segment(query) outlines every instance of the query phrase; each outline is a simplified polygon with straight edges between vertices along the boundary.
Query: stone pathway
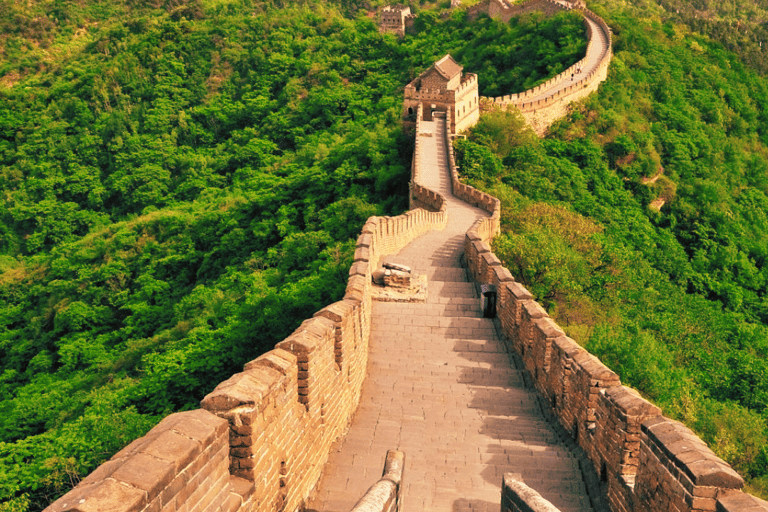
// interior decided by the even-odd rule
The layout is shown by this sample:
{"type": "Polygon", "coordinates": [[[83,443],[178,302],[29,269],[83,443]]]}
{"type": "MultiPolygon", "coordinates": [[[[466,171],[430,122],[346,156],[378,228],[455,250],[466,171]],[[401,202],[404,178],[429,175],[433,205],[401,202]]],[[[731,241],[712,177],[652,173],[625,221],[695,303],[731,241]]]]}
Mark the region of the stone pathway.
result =
{"type": "Polygon", "coordinates": [[[408,265],[416,272],[429,275],[428,301],[422,304],[374,302],[368,373],[360,403],[349,432],[330,457],[314,500],[306,508],[320,512],[348,512],[381,474],[387,449],[398,449],[405,452],[404,507],[405,512],[499,511],[502,476],[505,472],[522,473],[523,480],[564,512],[591,511],[578,464],[540,413],[535,396],[524,385],[520,371],[514,369],[490,319],[483,319],[474,285],[468,282],[459,262],[466,231],[483,212],[451,196],[443,138],[444,120],[422,123],[422,133],[434,129],[436,137],[421,137],[423,184],[449,197],[449,222],[447,230],[425,234],[389,260],[408,265]]]}
{"type": "Polygon", "coordinates": [[[591,28],[593,36],[590,40],[586,52],[586,63],[582,68],[580,73],[575,73],[572,80],[566,80],[557,84],[550,88],[542,91],[537,95],[530,98],[526,98],[525,103],[530,102],[543,100],[570,86],[590,74],[598,67],[601,60],[605,54],[609,51],[608,40],[608,36],[599,24],[585,16],[584,20],[591,28]]]}

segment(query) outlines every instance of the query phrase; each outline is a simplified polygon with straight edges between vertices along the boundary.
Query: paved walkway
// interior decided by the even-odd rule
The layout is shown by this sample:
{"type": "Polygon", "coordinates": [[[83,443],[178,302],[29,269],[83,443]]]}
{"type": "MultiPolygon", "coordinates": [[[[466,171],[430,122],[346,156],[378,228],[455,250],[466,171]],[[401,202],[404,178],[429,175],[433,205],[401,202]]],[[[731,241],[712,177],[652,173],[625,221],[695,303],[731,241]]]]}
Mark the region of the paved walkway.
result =
{"type": "MultiPolygon", "coordinates": [[[[371,485],[380,478],[387,449],[399,449],[406,453],[404,508],[405,512],[499,511],[502,476],[507,472],[521,473],[525,482],[565,512],[591,510],[576,461],[560,443],[555,433],[541,415],[534,395],[524,387],[520,372],[513,368],[491,320],[481,318],[479,299],[459,263],[465,232],[483,212],[451,196],[443,136],[421,137],[423,184],[449,197],[449,224],[446,230],[425,234],[388,260],[409,265],[415,272],[429,275],[428,303],[412,304],[374,302],[369,365],[360,405],[348,434],[331,455],[314,501],[307,508],[321,512],[348,512],[371,485]]],[[[423,123],[422,132],[434,129],[437,136],[444,128],[444,119],[423,123]]]]}
{"type": "Polygon", "coordinates": [[[609,51],[608,40],[608,35],[604,32],[602,27],[590,18],[584,17],[585,22],[591,27],[593,36],[589,41],[586,52],[586,63],[582,67],[580,73],[575,73],[572,80],[566,80],[559,83],[550,88],[543,90],[535,96],[524,99],[525,103],[541,100],[553,95],[577,82],[591,73],[598,67],[603,56],[609,51]]]}

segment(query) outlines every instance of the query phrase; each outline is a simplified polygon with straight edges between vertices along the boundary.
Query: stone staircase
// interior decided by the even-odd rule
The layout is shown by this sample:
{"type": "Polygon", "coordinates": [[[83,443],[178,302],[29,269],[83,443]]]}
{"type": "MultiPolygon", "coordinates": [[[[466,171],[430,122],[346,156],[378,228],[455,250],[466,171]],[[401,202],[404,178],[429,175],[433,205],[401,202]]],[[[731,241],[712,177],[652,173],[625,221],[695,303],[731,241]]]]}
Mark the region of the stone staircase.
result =
{"type": "MultiPolygon", "coordinates": [[[[414,273],[428,275],[428,299],[423,303],[374,302],[367,379],[349,433],[332,452],[316,494],[308,509],[320,512],[347,512],[379,477],[386,450],[395,449],[405,452],[404,507],[406,511],[454,512],[464,510],[498,512],[503,474],[519,473],[524,481],[563,512],[592,511],[577,461],[541,413],[537,395],[526,386],[524,375],[510,358],[503,342],[498,338],[492,319],[483,318],[479,296],[460,263],[465,233],[484,212],[453,198],[446,180],[445,148],[440,136],[422,139],[422,168],[433,166],[423,177],[424,185],[441,192],[448,201],[449,221],[446,230],[424,234],[388,260],[410,266],[414,273]]],[[[439,134],[445,121],[435,120],[434,132],[439,134]]]]}

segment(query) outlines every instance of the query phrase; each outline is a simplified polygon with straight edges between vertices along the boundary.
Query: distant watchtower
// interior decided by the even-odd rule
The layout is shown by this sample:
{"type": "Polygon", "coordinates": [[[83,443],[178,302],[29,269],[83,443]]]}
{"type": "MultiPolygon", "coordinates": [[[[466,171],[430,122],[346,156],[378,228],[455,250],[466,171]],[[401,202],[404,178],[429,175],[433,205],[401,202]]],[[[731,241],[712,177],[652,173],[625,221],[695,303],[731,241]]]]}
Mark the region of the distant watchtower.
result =
{"type": "Polygon", "coordinates": [[[423,104],[424,120],[431,121],[434,112],[445,112],[449,128],[451,133],[458,133],[472,126],[478,121],[480,115],[477,74],[462,74],[463,67],[456,62],[450,55],[447,54],[405,87],[403,114],[403,120],[412,120],[416,114],[419,104],[423,104]]]}
{"type": "Polygon", "coordinates": [[[415,15],[411,13],[410,7],[399,5],[391,5],[383,8],[380,15],[380,21],[379,28],[380,32],[390,32],[402,37],[407,33],[412,31],[415,15]]]}

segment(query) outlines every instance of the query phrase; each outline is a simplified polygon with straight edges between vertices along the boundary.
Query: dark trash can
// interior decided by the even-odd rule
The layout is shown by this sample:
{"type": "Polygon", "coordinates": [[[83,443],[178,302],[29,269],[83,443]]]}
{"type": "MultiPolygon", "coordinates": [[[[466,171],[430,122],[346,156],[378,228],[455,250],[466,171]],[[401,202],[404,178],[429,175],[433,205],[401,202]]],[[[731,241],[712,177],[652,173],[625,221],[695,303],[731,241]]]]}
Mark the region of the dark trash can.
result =
{"type": "Polygon", "coordinates": [[[496,318],[496,313],[497,291],[495,285],[481,285],[481,299],[483,314],[484,318],[496,318]]]}

